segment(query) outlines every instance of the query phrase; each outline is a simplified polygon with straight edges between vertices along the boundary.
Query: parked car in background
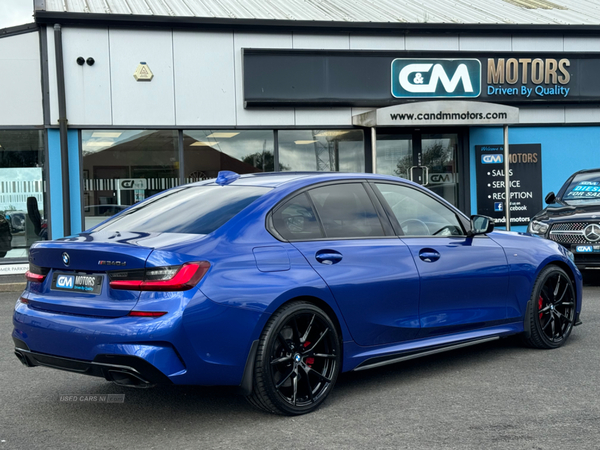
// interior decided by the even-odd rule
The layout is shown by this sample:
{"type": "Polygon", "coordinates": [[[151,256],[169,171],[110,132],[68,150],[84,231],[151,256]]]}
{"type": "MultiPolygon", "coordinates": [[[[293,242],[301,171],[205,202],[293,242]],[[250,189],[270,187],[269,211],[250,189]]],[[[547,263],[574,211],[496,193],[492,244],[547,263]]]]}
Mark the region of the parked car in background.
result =
{"type": "Polygon", "coordinates": [[[591,169],[577,172],[570,176],[557,193],[551,192],[546,196],[545,200],[548,206],[533,217],[528,226],[528,232],[539,235],[559,243],[572,252],[575,257],[575,263],[580,270],[593,269],[600,269],[600,169],[591,169]]]}
{"type": "Polygon", "coordinates": [[[25,231],[26,222],[26,213],[22,211],[6,211],[5,216],[8,221],[10,225],[11,231],[13,233],[19,233],[25,231]]]}
{"type": "Polygon", "coordinates": [[[141,202],[87,232],[53,241],[40,241],[31,246],[26,289],[15,306],[13,338],[17,357],[27,366],[43,366],[101,377],[124,386],[148,387],[156,384],[237,385],[255,407],[278,414],[295,415],[311,412],[326,400],[341,372],[363,370],[519,334],[528,346],[547,349],[563,346],[580,318],[582,291],[582,276],[573,263],[571,252],[554,242],[522,233],[494,231],[493,220],[484,216],[467,217],[446,201],[421,186],[400,178],[369,174],[317,173],[277,173],[242,175],[223,171],[218,178],[169,189],[141,202]]]}
{"type": "Polygon", "coordinates": [[[0,211],[0,258],[5,257],[8,251],[12,250],[12,236],[10,224],[6,218],[4,213],[0,211]]]}

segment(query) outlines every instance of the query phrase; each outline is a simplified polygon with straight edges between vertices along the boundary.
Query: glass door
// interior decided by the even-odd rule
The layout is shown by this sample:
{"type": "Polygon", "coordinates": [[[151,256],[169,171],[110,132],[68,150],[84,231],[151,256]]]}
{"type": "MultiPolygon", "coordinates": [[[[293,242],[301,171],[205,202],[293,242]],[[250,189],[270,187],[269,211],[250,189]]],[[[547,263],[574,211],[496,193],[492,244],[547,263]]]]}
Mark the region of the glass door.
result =
{"type": "Polygon", "coordinates": [[[444,198],[454,205],[458,207],[458,149],[459,137],[458,133],[447,133],[423,132],[416,130],[409,134],[387,129],[377,130],[376,150],[377,154],[376,173],[396,176],[408,179],[426,187],[444,198]]]}

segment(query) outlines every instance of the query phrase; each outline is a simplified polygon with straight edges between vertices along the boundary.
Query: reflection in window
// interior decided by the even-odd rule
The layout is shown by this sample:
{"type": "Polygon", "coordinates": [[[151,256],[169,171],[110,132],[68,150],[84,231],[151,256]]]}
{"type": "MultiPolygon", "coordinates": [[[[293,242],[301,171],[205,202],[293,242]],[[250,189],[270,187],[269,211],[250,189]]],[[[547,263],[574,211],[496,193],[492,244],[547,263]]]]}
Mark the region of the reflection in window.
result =
{"type": "Polygon", "coordinates": [[[370,236],[384,236],[383,228],[374,207],[365,190],[361,184],[338,184],[312,189],[309,194],[317,210],[327,237],[332,238],[352,238],[370,236]]]}
{"type": "Polygon", "coordinates": [[[423,164],[429,167],[429,183],[427,187],[453,204],[457,205],[458,182],[457,163],[456,165],[457,157],[458,135],[454,133],[448,134],[422,134],[422,142],[423,164]]]}
{"type": "Polygon", "coordinates": [[[293,240],[305,240],[319,238],[323,237],[321,229],[306,193],[303,193],[289,200],[277,209],[273,215],[273,221],[274,227],[277,231],[284,239],[293,240]]]}
{"type": "Polygon", "coordinates": [[[464,231],[455,213],[447,207],[426,194],[415,189],[403,186],[381,183],[377,183],[376,186],[393,212],[402,230],[404,236],[440,236],[463,235],[464,231]]]}
{"type": "Polygon", "coordinates": [[[217,177],[219,170],[230,170],[241,174],[261,172],[274,172],[274,139],[272,130],[186,130],[183,137],[184,153],[184,169],[186,182],[193,182],[217,177]]]}
{"type": "Polygon", "coordinates": [[[85,229],[89,229],[128,206],[166,189],[179,185],[179,167],[177,137],[177,131],[127,130],[93,130],[82,132],[83,169],[84,187],[84,205],[85,229]]]}
{"type": "Polygon", "coordinates": [[[347,172],[365,172],[365,160],[362,130],[350,130],[291,130],[279,131],[279,170],[284,171],[324,171],[347,172]]]}
{"type": "Polygon", "coordinates": [[[409,171],[413,165],[413,148],[411,135],[385,134],[378,134],[376,146],[377,160],[376,168],[378,174],[390,175],[410,179],[409,171]]]}
{"type": "Polygon", "coordinates": [[[0,258],[18,258],[27,256],[27,250],[33,242],[47,237],[47,230],[44,218],[44,178],[43,174],[44,154],[43,132],[38,130],[6,131],[0,130],[0,258]]]}

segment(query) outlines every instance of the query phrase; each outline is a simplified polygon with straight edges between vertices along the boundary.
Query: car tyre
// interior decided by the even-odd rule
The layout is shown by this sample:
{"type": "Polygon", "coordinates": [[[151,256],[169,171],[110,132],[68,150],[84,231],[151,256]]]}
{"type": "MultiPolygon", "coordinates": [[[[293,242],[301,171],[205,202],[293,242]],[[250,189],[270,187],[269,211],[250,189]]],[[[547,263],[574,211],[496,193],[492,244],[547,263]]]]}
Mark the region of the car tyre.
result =
{"type": "Polygon", "coordinates": [[[296,301],[285,305],[273,314],[266,325],[260,338],[255,361],[252,394],[247,397],[249,403],[258,408],[271,413],[290,416],[304,414],[314,411],[323,403],[335,385],[341,366],[341,346],[339,335],[333,322],[325,312],[313,304],[305,301],[296,301]]]}
{"type": "Polygon", "coordinates": [[[524,335],[524,343],[532,348],[551,349],[560,347],[566,342],[572,330],[574,324],[576,295],[572,280],[565,271],[557,266],[552,265],[543,269],[535,282],[525,320],[530,332],[524,335]]]}

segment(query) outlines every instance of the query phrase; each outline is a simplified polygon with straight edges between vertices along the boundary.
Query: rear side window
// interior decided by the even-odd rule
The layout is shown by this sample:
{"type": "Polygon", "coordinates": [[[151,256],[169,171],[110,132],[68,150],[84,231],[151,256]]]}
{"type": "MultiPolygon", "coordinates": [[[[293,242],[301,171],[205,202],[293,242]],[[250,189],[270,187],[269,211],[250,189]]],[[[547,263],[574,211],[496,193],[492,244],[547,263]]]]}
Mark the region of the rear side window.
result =
{"type": "Polygon", "coordinates": [[[309,194],[314,203],[323,226],[327,238],[352,238],[385,236],[384,230],[374,207],[365,189],[361,184],[354,183],[350,184],[336,184],[313,189],[309,194]]]}
{"type": "Polygon", "coordinates": [[[142,202],[97,228],[93,231],[130,231],[141,232],[174,233],[208,234],[216,230],[257,199],[272,188],[249,186],[187,186],[179,189],[167,191],[147,201],[142,202]]]}
{"type": "Polygon", "coordinates": [[[306,193],[302,193],[282,204],[273,214],[273,225],[277,232],[284,238],[288,240],[303,240],[314,239],[323,237],[322,231],[306,193]]]}

